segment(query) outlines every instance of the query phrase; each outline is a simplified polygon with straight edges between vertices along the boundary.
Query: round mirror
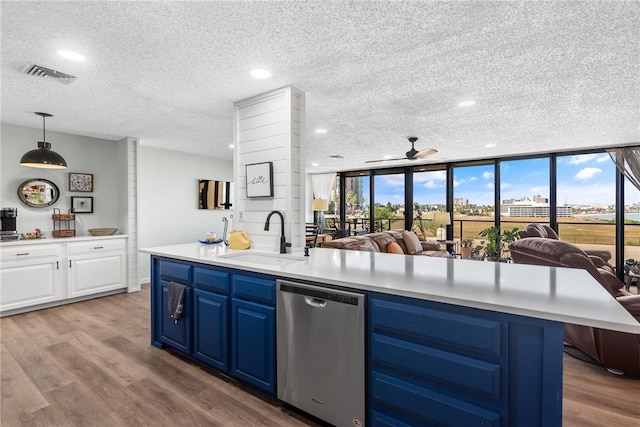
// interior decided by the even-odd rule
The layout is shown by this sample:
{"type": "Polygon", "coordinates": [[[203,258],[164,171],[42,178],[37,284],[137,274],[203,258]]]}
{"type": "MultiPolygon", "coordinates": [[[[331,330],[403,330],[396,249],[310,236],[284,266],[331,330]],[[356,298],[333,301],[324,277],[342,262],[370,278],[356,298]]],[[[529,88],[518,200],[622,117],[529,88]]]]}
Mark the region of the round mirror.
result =
{"type": "Polygon", "coordinates": [[[59,189],[54,183],[48,180],[40,178],[35,179],[31,179],[24,182],[18,187],[18,195],[21,201],[27,205],[33,207],[46,207],[55,203],[59,197],[59,189]]]}

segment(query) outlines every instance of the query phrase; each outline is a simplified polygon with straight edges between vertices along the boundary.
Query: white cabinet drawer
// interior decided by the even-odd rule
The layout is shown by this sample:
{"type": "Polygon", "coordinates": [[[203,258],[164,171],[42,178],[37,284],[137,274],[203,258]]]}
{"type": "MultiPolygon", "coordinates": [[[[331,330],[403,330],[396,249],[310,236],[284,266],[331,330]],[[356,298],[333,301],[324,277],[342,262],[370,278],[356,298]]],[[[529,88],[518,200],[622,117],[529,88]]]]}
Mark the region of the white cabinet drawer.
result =
{"type": "Polygon", "coordinates": [[[62,245],[58,244],[43,244],[37,245],[19,245],[0,248],[0,254],[2,262],[11,262],[27,260],[36,258],[53,257],[60,257],[63,253],[62,245]]]}
{"type": "Polygon", "coordinates": [[[126,246],[125,239],[105,239],[103,240],[92,240],[80,242],[73,242],[67,243],[67,255],[95,253],[114,251],[124,251],[126,246]]]}

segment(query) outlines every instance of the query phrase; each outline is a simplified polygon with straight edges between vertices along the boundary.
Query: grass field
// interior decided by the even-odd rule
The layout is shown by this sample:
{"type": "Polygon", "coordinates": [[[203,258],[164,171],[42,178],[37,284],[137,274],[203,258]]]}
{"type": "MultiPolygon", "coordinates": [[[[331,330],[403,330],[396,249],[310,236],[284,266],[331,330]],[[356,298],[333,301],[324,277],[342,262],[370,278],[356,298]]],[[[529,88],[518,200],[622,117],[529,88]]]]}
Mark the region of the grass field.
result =
{"type": "MultiPolygon", "coordinates": [[[[590,218],[560,218],[557,223],[561,240],[576,244],[601,245],[615,245],[615,224],[609,221],[590,218]]],[[[474,216],[472,217],[455,217],[453,224],[454,239],[466,238],[481,239],[479,232],[493,225],[494,217],[484,217],[474,216]]],[[[513,228],[524,229],[528,223],[539,222],[542,218],[522,218],[503,218],[501,222],[503,230],[509,230],[513,228]]],[[[625,246],[640,246],[640,224],[626,224],[625,229],[625,246]]],[[[427,221],[423,221],[424,234],[426,238],[435,238],[438,225],[427,221]]],[[[398,229],[404,229],[404,219],[390,220],[391,228],[398,229]]],[[[386,229],[389,223],[385,220],[382,225],[386,229]]],[[[419,234],[422,234],[417,227],[413,229],[419,234]]]]}

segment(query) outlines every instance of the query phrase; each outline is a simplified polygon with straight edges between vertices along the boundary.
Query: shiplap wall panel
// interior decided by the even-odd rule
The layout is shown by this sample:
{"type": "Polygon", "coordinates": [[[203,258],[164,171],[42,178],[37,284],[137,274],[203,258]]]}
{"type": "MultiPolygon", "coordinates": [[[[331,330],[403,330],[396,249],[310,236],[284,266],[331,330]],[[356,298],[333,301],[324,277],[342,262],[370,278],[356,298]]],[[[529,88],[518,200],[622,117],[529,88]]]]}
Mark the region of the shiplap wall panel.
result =
{"type": "MultiPolygon", "coordinates": [[[[264,139],[270,137],[274,137],[278,136],[283,137],[279,140],[290,138],[287,122],[276,122],[278,123],[266,124],[254,127],[249,127],[245,130],[239,132],[240,136],[239,143],[264,139]]],[[[259,120],[264,116],[258,116],[259,120]]]]}
{"type": "Polygon", "coordinates": [[[252,128],[260,127],[260,123],[262,123],[262,126],[267,126],[280,123],[286,123],[286,112],[283,108],[278,110],[268,112],[261,114],[239,121],[238,126],[239,131],[243,132],[252,128]]]}
{"type": "Polygon", "coordinates": [[[280,220],[276,215],[272,216],[270,231],[264,231],[264,224],[269,212],[273,210],[281,211],[285,216],[285,237],[293,246],[292,250],[299,250],[304,244],[304,218],[303,211],[304,189],[304,167],[302,163],[302,148],[304,144],[304,92],[292,87],[287,87],[234,103],[234,140],[236,148],[234,154],[234,170],[236,186],[235,199],[236,214],[234,228],[247,232],[252,240],[252,248],[273,251],[279,250],[280,220]],[[273,162],[273,172],[274,196],[267,198],[246,198],[246,164],[273,162]]]}

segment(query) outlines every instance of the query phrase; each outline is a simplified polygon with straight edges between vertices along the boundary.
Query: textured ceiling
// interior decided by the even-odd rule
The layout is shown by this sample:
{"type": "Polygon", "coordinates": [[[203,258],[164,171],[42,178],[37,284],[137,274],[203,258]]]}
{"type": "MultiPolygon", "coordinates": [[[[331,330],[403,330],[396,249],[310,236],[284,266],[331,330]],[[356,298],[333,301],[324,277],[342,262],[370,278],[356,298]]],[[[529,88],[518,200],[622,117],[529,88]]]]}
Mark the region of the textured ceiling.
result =
{"type": "MultiPolygon", "coordinates": [[[[406,136],[418,135],[417,150],[432,146],[447,161],[584,148],[632,144],[640,142],[640,4],[636,1],[498,2],[480,1],[346,2],[311,1],[231,2],[1,1],[1,34],[2,122],[38,128],[42,121],[32,112],[44,111],[55,115],[47,121],[47,129],[108,139],[136,137],[145,145],[229,159],[233,156],[228,146],[233,140],[233,102],[291,84],[307,92],[306,168],[308,172],[366,168],[365,160],[401,155],[410,148],[406,136]],[[79,77],[70,85],[22,74],[20,69],[31,62],[79,77]],[[57,49],[69,49],[86,55],[86,62],[72,62],[57,55],[57,49]],[[254,80],[248,71],[256,66],[272,70],[273,78],[254,80]],[[456,105],[470,98],[478,103],[465,109],[456,105]],[[313,132],[316,127],[328,129],[324,135],[313,132]],[[342,155],[345,159],[331,160],[329,155],[342,155]]],[[[386,162],[375,166],[403,165],[408,161],[386,162]]]]}

